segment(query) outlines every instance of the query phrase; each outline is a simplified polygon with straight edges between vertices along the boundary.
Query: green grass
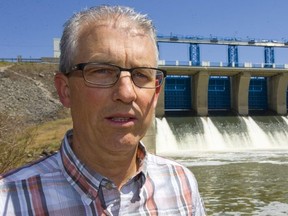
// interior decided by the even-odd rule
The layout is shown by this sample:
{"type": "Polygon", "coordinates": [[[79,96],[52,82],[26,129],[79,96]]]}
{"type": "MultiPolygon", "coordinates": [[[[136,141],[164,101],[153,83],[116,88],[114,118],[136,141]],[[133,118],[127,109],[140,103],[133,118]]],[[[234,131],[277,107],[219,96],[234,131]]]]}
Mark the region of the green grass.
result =
{"type": "Polygon", "coordinates": [[[0,124],[0,173],[3,173],[9,170],[16,168],[34,160],[39,159],[44,152],[48,154],[59,150],[60,145],[65,133],[68,129],[72,128],[72,122],[71,118],[59,119],[54,121],[46,122],[42,124],[27,127],[27,125],[22,125],[21,120],[16,119],[6,118],[3,114],[0,115],[0,119],[3,120],[0,124]]]}
{"type": "Polygon", "coordinates": [[[0,67],[3,67],[8,66],[13,64],[14,63],[6,62],[1,62],[0,60],[0,67]]]}
{"type": "Polygon", "coordinates": [[[31,128],[31,130],[35,130],[37,132],[36,133],[33,144],[27,148],[27,149],[30,154],[33,153],[33,155],[38,155],[42,153],[44,151],[49,152],[58,150],[65,133],[68,129],[72,128],[72,122],[71,118],[66,118],[64,119],[59,119],[57,120],[44,123],[42,125],[38,125],[31,128]]]}
{"type": "MultiPolygon", "coordinates": [[[[26,163],[39,158],[42,153],[45,152],[49,153],[58,150],[64,135],[66,131],[72,127],[72,122],[70,117],[70,111],[67,109],[61,108],[54,117],[59,119],[51,121],[46,119],[44,123],[35,123],[32,125],[27,121],[26,117],[15,116],[7,111],[0,110],[0,173],[6,172],[6,171],[20,166],[26,163]]],[[[58,68],[58,64],[25,63],[21,63],[1,62],[0,60],[0,68],[4,68],[10,66],[6,73],[10,76],[14,73],[8,73],[10,71],[14,71],[21,74],[34,79],[38,79],[45,85],[47,89],[56,94],[54,87],[54,75],[58,68]],[[39,76],[40,73],[44,76],[39,76]]],[[[17,74],[12,75],[17,77],[17,74]]]]}

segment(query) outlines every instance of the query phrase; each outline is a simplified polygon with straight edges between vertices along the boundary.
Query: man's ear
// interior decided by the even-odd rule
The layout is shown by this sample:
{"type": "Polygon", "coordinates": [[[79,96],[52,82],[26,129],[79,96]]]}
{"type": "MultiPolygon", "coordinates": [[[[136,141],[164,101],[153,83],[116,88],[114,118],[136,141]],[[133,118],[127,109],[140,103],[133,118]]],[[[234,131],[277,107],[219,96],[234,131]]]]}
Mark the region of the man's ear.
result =
{"type": "Polygon", "coordinates": [[[161,90],[161,87],[163,86],[160,86],[156,88],[156,94],[160,94],[161,90]]]}
{"type": "Polygon", "coordinates": [[[70,108],[70,91],[69,87],[68,78],[67,76],[60,72],[57,72],[54,77],[54,84],[58,94],[60,100],[64,107],[65,106],[66,108],[70,108]]]}
{"type": "Polygon", "coordinates": [[[156,108],[159,96],[161,92],[161,86],[160,86],[155,89],[154,104],[153,103],[154,107],[155,108],[156,108]]]}

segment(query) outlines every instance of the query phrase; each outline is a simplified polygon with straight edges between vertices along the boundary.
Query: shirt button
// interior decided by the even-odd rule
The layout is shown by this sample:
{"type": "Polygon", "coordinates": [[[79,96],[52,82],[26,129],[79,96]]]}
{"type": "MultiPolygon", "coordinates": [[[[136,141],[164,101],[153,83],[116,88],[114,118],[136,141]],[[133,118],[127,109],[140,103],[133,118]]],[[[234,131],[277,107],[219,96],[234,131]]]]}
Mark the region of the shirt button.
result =
{"type": "Polygon", "coordinates": [[[112,183],[108,182],[105,186],[106,189],[109,190],[113,189],[113,187],[112,183]]]}
{"type": "Polygon", "coordinates": [[[87,199],[88,198],[92,200],[93,199],[93,195],[89,192],[87,195],[87,199]]]}

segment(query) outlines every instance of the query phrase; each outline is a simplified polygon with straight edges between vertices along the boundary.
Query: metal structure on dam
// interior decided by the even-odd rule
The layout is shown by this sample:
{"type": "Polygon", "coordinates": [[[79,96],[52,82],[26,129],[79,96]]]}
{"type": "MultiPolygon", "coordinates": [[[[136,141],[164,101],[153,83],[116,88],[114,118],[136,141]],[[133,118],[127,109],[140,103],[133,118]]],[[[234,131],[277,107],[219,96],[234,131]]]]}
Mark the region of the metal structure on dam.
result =
{"type": "Polygon", "coordinates": [[[275,64],[275,59],[274,48],[288,48],[288,41],[262,40],[252,39],[242,40],[234,38],[221,38],[213,37],[207,38],[190,36],[184,37],[183,36],[158,36],[157,41],[159,47],[160,43],[173,43],[188,44],[189,48],[189,61],[181,61],[177,60],[171,61],[160,60],[158,65],[162,68],[167,70],[168,74],[164,86],[164,90],[160,96],[156,112],[157,117],[165,116],[165,111],[172,110],[194,110],[198,116],[207,116],[209,111],[220,110],[234,111],[240,115],[248,115],[251,110],[270,110],[280,115],[286,115],[288,106],[287,104],[288,96],[287,90],[288,80],[288,64],[275,64]],[[227,62],[216,62],[201,61],[200,56],[201,48],[201,44],[218,45],[227,46],[228,56],[227,62]],[[263,47],[264,60],[263,63],[239,62],[238,46],[263,47]]]}

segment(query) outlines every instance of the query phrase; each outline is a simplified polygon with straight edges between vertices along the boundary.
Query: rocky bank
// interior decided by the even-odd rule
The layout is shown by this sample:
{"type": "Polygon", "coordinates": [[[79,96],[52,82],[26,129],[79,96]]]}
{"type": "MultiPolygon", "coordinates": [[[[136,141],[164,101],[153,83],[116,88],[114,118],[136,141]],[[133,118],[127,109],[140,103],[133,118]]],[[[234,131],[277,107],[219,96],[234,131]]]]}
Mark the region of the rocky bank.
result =
{"type": "Polygon", "coordinates": [[[53,81],[54,75],[58,68],[58,64],[31,63],[16,64],[0,65],[0,112],[22,117],[29,122],[39,123],[40,122],[55,119],[62,115],[65,111],[58,99],[53,81]]]}

